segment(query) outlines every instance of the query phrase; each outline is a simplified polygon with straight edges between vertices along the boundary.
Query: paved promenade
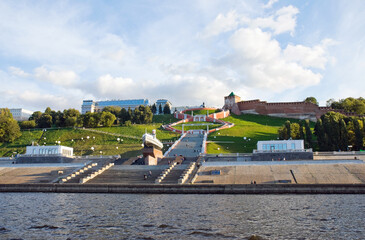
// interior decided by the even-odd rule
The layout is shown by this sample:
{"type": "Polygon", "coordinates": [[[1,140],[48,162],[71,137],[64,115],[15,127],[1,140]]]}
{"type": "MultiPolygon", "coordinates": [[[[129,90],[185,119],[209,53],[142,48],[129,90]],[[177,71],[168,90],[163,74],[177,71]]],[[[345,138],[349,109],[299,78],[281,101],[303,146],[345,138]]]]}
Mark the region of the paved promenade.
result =
{"type": "Polygon", "coordinates": [[[307,184],[365,184],[365,163],[361,161],[351,160],[313,161],[292,161],[270,162],[205,162],[199,169],[197,179],[193,182],[196,184],[208,183],[221,184],[249,184],[254,181],[258,184],[290,183],[307,184]]]}

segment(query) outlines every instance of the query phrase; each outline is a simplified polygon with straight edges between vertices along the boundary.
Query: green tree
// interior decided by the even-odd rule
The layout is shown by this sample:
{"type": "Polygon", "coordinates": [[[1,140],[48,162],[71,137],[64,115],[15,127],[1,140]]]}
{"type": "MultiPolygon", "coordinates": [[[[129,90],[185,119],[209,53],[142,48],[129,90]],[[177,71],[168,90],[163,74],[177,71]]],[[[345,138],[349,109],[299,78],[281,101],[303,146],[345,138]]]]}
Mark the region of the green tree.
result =
{"type": "Polygon", "coordinates": [[[113,113],[109,112],[102,112],[100,120],[101,125],[105,127],[109,127],[113,125],[113,124],[116,119],[115,115],[113,113]]]}
{"type": "Polygon", "coordinates": [[[165,104],[163,111],[164,114],[171,114],[171,110],[169,105],[167,104],[165,104]]]}
{"type": "Polygon", "coordinates": [[[313,138],[311,129],[310,128],[310,123],[308,119],[304,121],[305,135],[305,140],[306,148],[313,148],[313,142],[312,138],[313,138]]]}
{"type": "Polygon", "coordinates": [[[314,130],[314,132],[317,137],[318,146],[320,151],[322,151],[326,150],[327,143],[327,139],[326,138],[324,129],[322,119],[318,119],[318,121],[316,123],[314,130]]]}
{"type": "Polygon", "coordinates": [[[31,129],[36,127],[36,124],[34,120],[29,120],[31,121],[22,121],[20,124],[20,128],[23,129],[31,129]]]}
{"type": "Polygon", "coordinates": [[[158,114],[162,114],[163,112],[161,104],[159,104],[159,109],[158,107],[159,111],[158,109],[158,114]]]}
{"type": "Polygon", "coordinates": [[[157,108],[155,103],[154,103],[151,108],[152,113],[155,114],[156,114],[157,108]]]}
{"type": "Polygon", "coordinates": [[[345,119],[341,119],[340,122],[340,136],[339,149],[343,151],[346,151],[348,147],[348,133],[345,121],[343,120],[345,119]]]}
{"type": "Polygon", "coordinates": [[[21,136],[20,128],[16,120],[13,119],[12,115],[9,110],[10,109],[5,108],[1,109],[0,110],[0,142],[12,142],[16,139],[21,136]]]}
{"type": "Polygon", "coordinates": [[[38,111],[34,112],[30,117],[29,120],[33,120],[37,123],[35,124],[38,124],[38,122],[42,115],[42,112],[38,111]]]}
{"type": "Polygon", "coordinates": [[[65,121],[65,124],[64,122],[65,127],[73,127],[77,125],[77,117],[74,117],[68,116],[65,121]]]}
{"type": "Polygon", "coordinates": [[[52,126],[52,116],[48,114],[44,114],[46,113],[42,114],[42,115],[38,121],[38,127],[41,128],[48,128],[52,126]]]}
{"type": "Polygon", "coordinates": [[[308,97],[303,101],[305,102],[312,103],[318,105],[319,105],[319,104],[316,98],[314,97],[308,97]]]}
{"type": "Polygon", "coordinates": [[[291,136],[291,124],[289,120],[288,119],[285,123],[286,135],[288,140],[291,136]]]}
{"type": "Polygon", "coordinates": [[[119,115],[120,123],[123,124],[128,120],[128,113],[126,109],[124,108],[122,108],[119,115]]]}
{"type": "Polygon", "coordinates": [[[353,120],[354,124],[355,140],[355,142],[354,149],[358,151],[359,150],[363,149],[364,140],[363,142],[364,135],[363,135],[359,120],[357,119],[355,119],[353,120]]]}
{"type": "Polygon", "coordinates": [[[300,137],[300,125],[297,123],[292,123],[290,126],[290,135],[291,133],[290,138],[293,139],[300,139],[301,135],[300,137]]]}
{"type": "Polygon", "coordinates": [[[52,110],[51,109],[50,107],[47,107],[44,112],[46,114],[51,115],[52,110]]]}
{"type": "Polygon", "coordinates": [[[133,122],[138,124],[141,123],[141,115],[142,115],[140,110],[138,109],[140,108],[136,108],[134,111],[134,113],[133,122]]]}
{"type": "Polygon", "coordinates": [[[87,112],[86,114],[82,115],[82,118],[83,126],[89,128],[93,128],[97,127],[99,122],[98,123],[98,118],[96,113],[87,112]]]}
{"type": "Polygon", "coordinates": [[[133,117],[133,112],[130,107],[128,109],[126,121],[128,120],[132,121],[134,116],[133,117]]]}
{"type": "Polygon", "coordinates": [[[305,140],[304,141],[304,142],[306,141],[305,136],[304,128],[304,124],[302,120],[299,122],[299,139],[305,140]]]}
{"type": "Polygon", "coordinates": [[[119,119],[121,114],[121,108],[118,106],[108,106],[103,109],[103,112],[108,112],[112,113],[115,117],[114,124],[118,124],[119,119]]]}
{"type": "Polygon", "coordinates": [[[153,116],[153,112],[151,110],[148,106],[146,106],[145,111],[145,119],[144,123],[146,124],[148,123],[152,123],[153,116]]]}

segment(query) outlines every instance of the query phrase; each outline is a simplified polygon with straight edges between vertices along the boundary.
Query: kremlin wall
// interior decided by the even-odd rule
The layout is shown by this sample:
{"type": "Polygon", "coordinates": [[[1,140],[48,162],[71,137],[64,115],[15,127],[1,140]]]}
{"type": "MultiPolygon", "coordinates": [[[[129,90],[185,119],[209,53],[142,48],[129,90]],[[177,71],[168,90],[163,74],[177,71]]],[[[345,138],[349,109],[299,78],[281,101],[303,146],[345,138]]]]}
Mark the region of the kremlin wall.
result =
{"type": "Polygon", "coordinates": [[[267,115],[276,117],[280,117],[300,119],[309,119],[314,122],[324,114],[330,111],[338,112],[347,116],[357,116],[357,113],[351,113],[336,109],[333,109],[329,107],[320,107],[315,104],[307,102],[283,102],[269,103],[265,101],[261,101],[258,99],[254,100],[242,101],[240,97],[236,95],[232,92],[230,95],[225,97],[225,104],[223,109],[228,110],[237,115],[244,114],[254,114],[267,115]]]}

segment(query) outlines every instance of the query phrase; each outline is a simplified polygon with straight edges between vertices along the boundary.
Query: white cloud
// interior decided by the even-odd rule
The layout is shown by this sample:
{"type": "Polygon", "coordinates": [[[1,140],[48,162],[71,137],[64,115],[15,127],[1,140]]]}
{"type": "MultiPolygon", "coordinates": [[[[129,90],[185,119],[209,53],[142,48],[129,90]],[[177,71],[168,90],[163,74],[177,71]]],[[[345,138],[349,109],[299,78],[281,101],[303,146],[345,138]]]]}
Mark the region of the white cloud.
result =
{"type": "Polygon", "coordinates": [[[279,1],[277,0],[270,0],[267,2],[268,3],[264,5],[263,8],[271,8],[273,5],[274,4],[279,1]]]}
{"type": "Polygon", "coordinates": [[[236,29],[236,28],[238,24],[238,16],[235,10],[228,12],[226,15],[220,14],[216,17],[214,21],[206,27],[202,34],[203,37],[210,37],[218,35],[222,33],[236,29]]]}
{"type": "Polygon", "coordinates": [[[54,71],[50,71],[43,66],[39,67],[34,70],[34,77],[39,80],[46,82],[49,82],[56,85],[67,87],[74,86],[77,82],[79,78],[79,76],[74,72],[70,70],[54,71]]]}
{"type": "Polygon", "coordinates": [[[231,37],[230,42],[235,52],[232,56],[228,56],[224,61],[228,63],[237,72],[242,84],[246,84],[251,87],[255,87],[272,90],[278,92],[297,87],[309,86],[318,84],[322,78],[321,74],[315,73],[301,65],[295,62],[289,61],[283,56],[281,47],[277,41],[273,39],[271,34],[258,28],[253,29],[249,28],[243,28],[236,31],[231,37]]]}
{"type": "Polygon", "coordinates": [[[115,77],[111,76],[110,74],[105,74],[107,75],[100,76],[97,81],[96,85],[97,87],[96,92],[101,96],[107,97],[109,96],[115,98],[119,96],[128,95],[134,91],[137,90],[137,86],[135,80],[134,82],[131,78],[115,77]]]}
{"type": "Polygon", "coordinates": [[[320,69],[324,70],[327,63],[330,59],[333,63],[334,59],[332,57],[328,56],[327,49],[330,46],[338,44],[331,39],[324,39],[321,43],[313,47],[309,47],[301,45],[295,45],[289,44],[286,48],[283,53],[284,57],[287,61],[291,61],[296,62],[300,64],[304,67],[311,67],[320,69]]]}
{"type": "Polygon", "coordinates": [[[253,19],[251,23],[251,27],[255,26],[257,27],[264,28],[268,28],[272,30],[275,35],[281,34],[286,32],[290,32],[293,36],[296,25],[296,15],[300,12],[297,8],[290,5],[280,9],[272,16],[267,17],[265,18],[261,18],[253,19]]]}
{"type": "Polygon", "coordinates": [[[257,18],[250,18],[246,16],[239,14],[233,10],[229,12],[225,15],[221,13],[215,18],[215,20],[206,27],[201,35],[206,38],[214,36],[230,31],[237,29],[238,26],[244,27],[248,27],[253,28],[257,27],[263,29],[270,29],[276,35],[288,32],[293,35],[295,30],[296,24],[296,15],[300,12],[297,8],[291,5],[278,9],[275,14],[267,17],[257,18]]]}
{"type": "Polygon", "coordinates": [[[10,68],[9,66],[9,70],[12,75],[25,78],[30,76],[30,74],[25,72],[20,68],[15,67],[11,66],[10,68]]]}

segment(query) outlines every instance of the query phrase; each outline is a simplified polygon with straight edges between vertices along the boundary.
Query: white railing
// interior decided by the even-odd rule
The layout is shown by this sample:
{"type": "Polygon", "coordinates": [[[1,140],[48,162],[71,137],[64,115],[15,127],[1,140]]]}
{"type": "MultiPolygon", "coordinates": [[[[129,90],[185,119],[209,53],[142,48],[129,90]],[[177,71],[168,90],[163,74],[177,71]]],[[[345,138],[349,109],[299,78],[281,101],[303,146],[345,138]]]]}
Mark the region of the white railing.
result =
{"type": "Polygon", "coordinates": [[[165,179],[165,178],[170,172],[177,164],[177,162],[172,163],[167,169],[165,169],[155,181],[156,184],[161,183],[162,180],[165,179]]]}
{"type": "Polygon", "coordinates": [[[202,145],[201,153],[204,154],[206,153],[206,149],[207,139],[207,134],[205,131],[204,135],[202,145]]]}

